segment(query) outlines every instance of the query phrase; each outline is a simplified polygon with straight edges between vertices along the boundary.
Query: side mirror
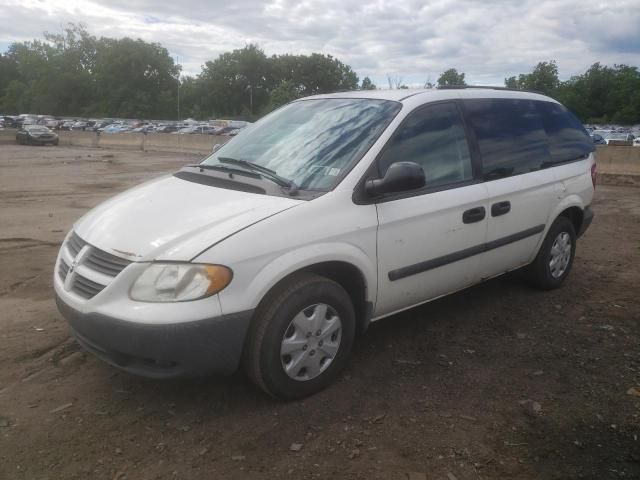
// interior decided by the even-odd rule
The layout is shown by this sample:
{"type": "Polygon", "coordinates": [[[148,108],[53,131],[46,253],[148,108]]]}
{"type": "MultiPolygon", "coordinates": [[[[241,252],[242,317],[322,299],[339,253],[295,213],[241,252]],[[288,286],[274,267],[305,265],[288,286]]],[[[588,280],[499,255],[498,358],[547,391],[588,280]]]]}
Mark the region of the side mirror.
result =
{"type": "Polygon", "coordinates": [[[424,172],[421,166],[413,162],[396,162],[391,165],[382,179],[371,179],[366,181],[365,188],[367,194],[374,196],[382,194],[401,192],[419,189],[425,186],[426,181],[424,172]]]}

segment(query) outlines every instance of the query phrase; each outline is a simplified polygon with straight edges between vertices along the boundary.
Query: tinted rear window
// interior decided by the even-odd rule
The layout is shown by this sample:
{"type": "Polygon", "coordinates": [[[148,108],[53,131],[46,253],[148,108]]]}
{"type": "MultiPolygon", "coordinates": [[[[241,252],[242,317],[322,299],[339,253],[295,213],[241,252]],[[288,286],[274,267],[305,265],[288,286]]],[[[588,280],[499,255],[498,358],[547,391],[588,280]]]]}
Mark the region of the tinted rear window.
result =
{"type": "Polygon", "coordinates": [[[488,180],[535,171],[546,165],[550,157],[549,146],[542,117],[534,101],[518,99],[473,99],[464,102],[466,111],[477,140],[483,163],[483,178],[488,180]]]}
{"type": "Polygon", "coordinates": [[[548,102],[536,102],[538,109],[542,116],[545,130],[547,134],[550,148],[550,161],[553,163],[560,163],[583,158],[593,151],[593,143],[590,137],[579,120],[570,112],[566,108],[559,104],[548,102]]]}

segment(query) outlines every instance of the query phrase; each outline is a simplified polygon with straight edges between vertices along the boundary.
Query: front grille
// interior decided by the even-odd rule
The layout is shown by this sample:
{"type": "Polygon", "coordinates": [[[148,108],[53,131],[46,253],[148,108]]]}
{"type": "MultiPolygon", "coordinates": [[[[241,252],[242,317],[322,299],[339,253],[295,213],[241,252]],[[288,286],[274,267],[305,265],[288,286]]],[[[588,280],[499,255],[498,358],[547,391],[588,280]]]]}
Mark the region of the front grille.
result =
{"type": "Polygon", "coordinates": [[[69,265],[63,260],[61,259],[59,264],[58,273],[60,277],[60,279],[64,282],[67,275],[69,269],[69,265]]]}
{"type": "Polygon", "coordinates": [[[94,247],[84,261],[84,264],[99,272],[112,277],[116,276],[127,266],[131,263],[130,261],[120,258],[95,248],[94,247]]]}
{"type": "Polygon", "coordinates": [[[75,258],[83,247],[86,245],[86,242],[79,237],[74,231],[68,240],[66,245],[70,252],[73,258],[75,258]]]}
{"type": "Polygon", "coordinates": [[[93,298],[93,297],[106,287],[102,285],[80,275],[76,275],[72,286],[72,290],[79,295],[87,299],[93,298]]]}
{"type": "MultiPolygon", "coordinates": [[[[88,299],[92,298],[105,288],[111,282],[104,279],[104,276],[114,278],[132,262],[121,258],[91,246],[73,231],[64,246],[67,250],[67,254],[75,261],[83,248],[87,245],[89,249],[80,263],[85,270],[82,271],[87,274],[86,269],[96,272],[103,275],[95,278],[101,278],[101,284],[80,274],[76,270],[71,285],[71,290],[82,297],[88,299]]],[[[58,274],[63,283],[70,271],[70,263],[61,257],[58,269],[58,274]]]]}

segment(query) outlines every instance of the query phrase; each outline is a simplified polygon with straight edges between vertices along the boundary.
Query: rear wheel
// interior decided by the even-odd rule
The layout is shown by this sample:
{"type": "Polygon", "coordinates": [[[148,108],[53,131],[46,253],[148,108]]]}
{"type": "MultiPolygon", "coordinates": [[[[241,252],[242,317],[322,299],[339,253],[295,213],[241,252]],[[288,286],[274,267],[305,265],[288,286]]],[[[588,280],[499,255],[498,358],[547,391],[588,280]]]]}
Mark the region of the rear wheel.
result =
{"type": "Polygon", "coordinates": [[[539,288],[546,290],[558,288],[563,282],[570,272],[575,255],[576,248],[576,236],[573,224],[568,218],[561,216],[556,219],[550,228],[535,260],[527,269],[527,274],[531,284],[539,288]]]}
{"type": "Polygon", "coordinates": [[[337,283],[317,275],[300,273],[286,280],[265,298],[256,312],[255,320],[250,330],[244,354],[244,367],[249,377],[268,394],[281,399],[301,398],[313,394],[331,384],[345,367],[352,348],[355,334],[355,315],[352,303],[346,291],[337,283]]]}

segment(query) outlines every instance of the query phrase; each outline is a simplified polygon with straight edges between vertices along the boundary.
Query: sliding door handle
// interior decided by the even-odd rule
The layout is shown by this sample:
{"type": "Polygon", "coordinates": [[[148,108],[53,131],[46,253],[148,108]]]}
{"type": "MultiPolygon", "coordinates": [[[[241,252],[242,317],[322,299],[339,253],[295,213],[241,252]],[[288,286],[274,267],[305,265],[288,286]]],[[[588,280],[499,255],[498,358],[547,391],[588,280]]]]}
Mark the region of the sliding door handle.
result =
{"type": "Polygon", "coordinates": [[[463,223],[468,224],[478,222],[484,219],[486,215],[486,211],[484,207],[477,207],[467,210],[463,214],[463,223]]]}
{"type": "Polygon", "coordinates": [[[511,208],[511,205],[509,201],[504,201],[493,204],[491,208],[491,215],[494,217],[500,216],[510,212],[511,208]]]}

